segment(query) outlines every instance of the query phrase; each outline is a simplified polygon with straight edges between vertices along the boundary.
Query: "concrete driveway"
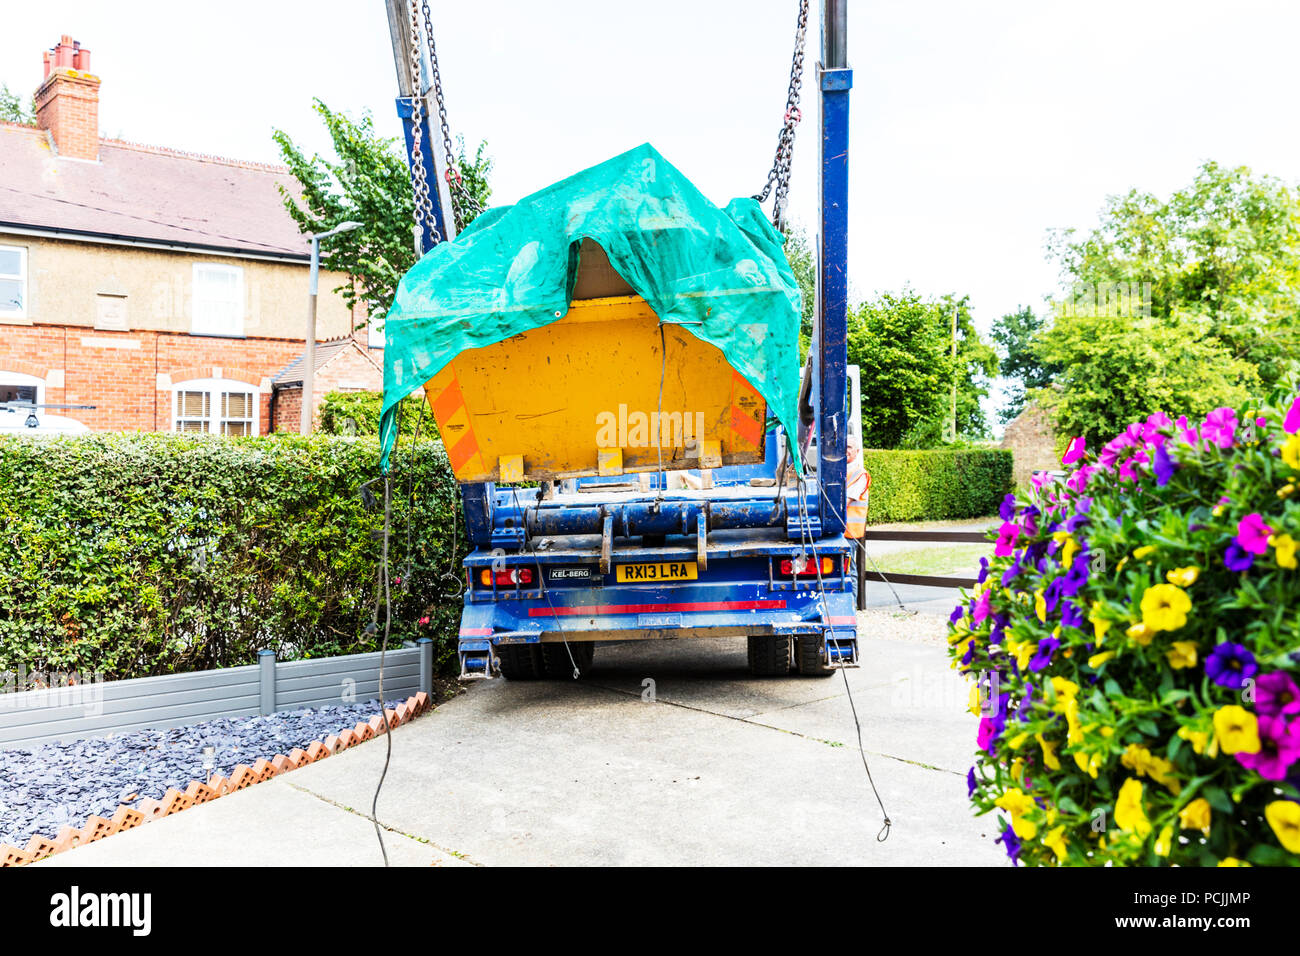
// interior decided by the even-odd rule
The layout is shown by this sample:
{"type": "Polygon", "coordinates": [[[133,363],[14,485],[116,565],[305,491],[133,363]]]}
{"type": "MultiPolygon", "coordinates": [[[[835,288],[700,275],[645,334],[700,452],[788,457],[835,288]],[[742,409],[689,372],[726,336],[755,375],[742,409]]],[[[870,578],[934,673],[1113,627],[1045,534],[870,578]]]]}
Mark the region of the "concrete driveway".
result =
{"type": "MultiPolygon", "coordinates": [[[[947,667],[942,647],[865,638],[862,668],[848,672],[874,777],[895,825],[887,843],[876,842],[882,816],[864,775],[843,678],[749,678],[743,639],[602,644],[590,674],[577,683],[486,681],[392,734],[393,758],[378,808],[393,864],[484,865],[1001,865],[1006,859],[993,841],[994,821],[971,816],[964,779],[975,737],[975,718],[965,710],[965,686],[947,667]]],[[[380,739],[219,800],[52,858],[45,865],[375,865],[382,862],[368,814],[386,748],[380,739]]]]}

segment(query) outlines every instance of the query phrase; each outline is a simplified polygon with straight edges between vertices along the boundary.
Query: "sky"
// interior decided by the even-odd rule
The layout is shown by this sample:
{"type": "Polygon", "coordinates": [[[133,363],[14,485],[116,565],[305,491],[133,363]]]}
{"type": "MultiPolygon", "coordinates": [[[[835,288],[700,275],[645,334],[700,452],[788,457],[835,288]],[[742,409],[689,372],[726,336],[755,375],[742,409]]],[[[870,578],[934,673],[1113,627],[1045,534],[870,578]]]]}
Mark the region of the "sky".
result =
{"type": "MultiPolygon", "coordinates": [[[[966,294],[981,330],[1023,303],[1039,308],[1058,288],[1058,271],[1043,250],[1049,228],[1093,226],[1106,197],[1134,187],[1164,195],[1191,181],[1200,163],[1211,159],[1296,181],[1300,150],[1294,39],[1300,32],[1300,4],[1275,0],[1126,0],[983,0],[849,0],[849,61],[855,72],[851,106],[849,254],[851,293],[858,298],[911,286],[925,295],[966,294]]],[[[508,202],[647,140],[717,203],[758,191],[766,177],[783,113],[798,0],[660,0],[650,5],[593,0],[499,0],[490,4],[430,0],[452,131],[472,144],[487,139],[495,202],[508,202]]],[[[281,128],[310,150],[328,150],[328,141],[310,106],[314,96],[354,116],[369,110],[381,132],[397,136],[395,72],[383,0],[228,0],[217,6],[143,0],[47,0],[40,4],[8,4],[0,37],[0,82],[26,94],[41,80],[41,53],[68,33],[92,52],[92,71],[101,77],[101,132],[128,140],[253,160],[278,161],[271,130],[281,128]]],[[[790,216],[811,229],[817,209],[816,63],[818,39],[815,1],[809,32],[803,122],[796,143],[790,216]]]]}

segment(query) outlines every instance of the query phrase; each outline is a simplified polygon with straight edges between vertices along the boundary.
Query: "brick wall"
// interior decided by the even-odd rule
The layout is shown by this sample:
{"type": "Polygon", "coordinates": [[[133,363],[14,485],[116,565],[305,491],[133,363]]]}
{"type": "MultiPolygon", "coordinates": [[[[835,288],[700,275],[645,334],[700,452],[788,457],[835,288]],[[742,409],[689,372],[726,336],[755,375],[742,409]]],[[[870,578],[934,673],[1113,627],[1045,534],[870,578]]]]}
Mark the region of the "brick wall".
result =
{"type": "Polygon", "coordinates": [[[1013,481],[1017,487],[1027,485],[1033,473],[1040,470],[1058,470],[1062,467],[1055,451],[1056,440],[1050,416],[1036,404],[1030,402],[1022,412],[1005,427],[1001,447],[1013,451],[1013,481]]]}
{"type": "Polygon", "coordinates": [[[50,131],[58,156],[95,161],[99,153],[98,107],[100,81],[98,77],[69,69],[59,69],[47,76],[35,94],[37,126],[50,131]]]}
{"type": "Polygon", "coordinates": [[[259,426],[262,432],[270,430],[270,377],[301,352],[302,342],[284,339],[227,339],[152,332],[115,332],[52,326],[6,326],[0,336],[0,371],[19,372],[45,380],[45,402],[96,405],[94,410],[71,410],[65,413],[95,430],[169,431],[172,427],[172,387],[189,379],[220,378],[250,385],[260,396],[259,426]]]}

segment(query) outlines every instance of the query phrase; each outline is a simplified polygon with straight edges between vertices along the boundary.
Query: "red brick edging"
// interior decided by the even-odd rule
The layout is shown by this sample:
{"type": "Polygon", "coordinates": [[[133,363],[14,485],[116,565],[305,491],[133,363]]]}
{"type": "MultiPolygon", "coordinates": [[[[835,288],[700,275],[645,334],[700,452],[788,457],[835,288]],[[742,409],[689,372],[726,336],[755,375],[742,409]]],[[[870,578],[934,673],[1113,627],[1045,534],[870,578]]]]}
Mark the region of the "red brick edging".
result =
{"type": "MultiPolygon", "coordinates": [[[[144,798],[135,807],[120,805],[110,818],[92,815],[80,830],[65,824],[54,839],[34,834],[24,850],[0,843],[0,867],[21,866],[153,821],[237,791],[322,759],[383,734],[384,716],[377,714],[368,720],[311,743],[305,749],[295,748],[287,755],[277,755],[269,760],[259,758],[251,767],[242,764],[235,767],[228,778],[215,774],[206,782],[192,780],[183,792],[170,787],[161,799],[144,798]]],[[[391,729],[407,722],[432,707],[428,695],[423,690],[392,709],[384,709],[391,729]]]]}

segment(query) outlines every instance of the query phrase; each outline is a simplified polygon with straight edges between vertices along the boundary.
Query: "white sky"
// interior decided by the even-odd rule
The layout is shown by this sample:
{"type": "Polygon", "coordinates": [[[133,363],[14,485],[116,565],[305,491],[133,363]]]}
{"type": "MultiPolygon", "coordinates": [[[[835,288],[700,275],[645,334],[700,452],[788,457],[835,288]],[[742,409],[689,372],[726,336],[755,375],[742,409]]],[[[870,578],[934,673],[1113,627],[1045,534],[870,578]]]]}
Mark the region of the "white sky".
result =
{"type": "MultiPolygon", "coordinates": [[[[981,328],[1021,303],[1040,306],[1057,282],[1042,247],[1049,226],[1092,226],[1105,196],[1136,186],[1163,194],[1190,181],[1199,162],[1210,158],[1295,180],[1300,159],[1300,124],[1294,113],[1300,4],[1266,0],[1207,2],[1008,0],[850,0],[849,52],[856,79],[852,95],[850,273],[855,296],[912,285],[925,294],[969,293],[981,328]]],[[[762,186],[782,117],[796,0],[658,0],[651,4],[587,0],[507,0],[473,3],[431,0],[452,127],[472,144],[486,137],[495,162],[494,201],[507,202],[643,141],[651,142],[719,204],[762,186]]],[[[26,94],[41,81],[41,53],[67,32],[92,51],[92,71],[101,76],[101,132],[131,140],[249,159],[278,160],[269,132],[277,125],[313,149],[329,145],[309,106],[313,95],[351,114],[370,109],[382,131],[398,136],[395,77],[383,0],[230,0],[215,4],[121,0],[47,0],[40,4],[6,3],[0,38],[0,81],[26,94]]],[[[793,216],[811,226],[816,202],[815,62],[818,39],[813,12],[804,102],[806,119],[796,146],[793,216]]]]}

